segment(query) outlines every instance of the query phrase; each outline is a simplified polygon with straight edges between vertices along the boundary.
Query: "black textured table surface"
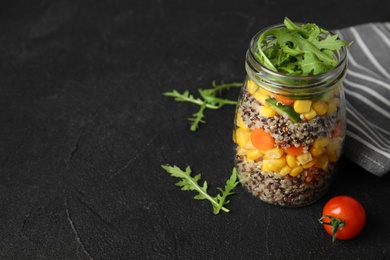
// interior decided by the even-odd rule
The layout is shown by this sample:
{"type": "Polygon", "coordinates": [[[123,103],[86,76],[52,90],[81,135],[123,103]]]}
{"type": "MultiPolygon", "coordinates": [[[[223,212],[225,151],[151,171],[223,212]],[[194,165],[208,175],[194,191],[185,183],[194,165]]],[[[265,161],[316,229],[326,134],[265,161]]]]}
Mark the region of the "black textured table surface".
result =
{"type": "MultiPolygon", "coordinates": [[[[330,29],[337,29],[362,23],[389,21],[390,6],[384,1],[357,1],[352,8],[347,1],[306,2],[300,1],[151,1],[59,1],[3,1],[0,7],[0,215],[0,259],[390,259],[390,176],[379,178],[343,159],[339,176],[325,197],[312,205],[295,209],[285,209],[265,204],[252,197],[239,186],[228,207],[231,212],[214,215],[210,203],[193,199],[194,192],[181,191],[172,177],[161,168],[162,164],[178,165],[183,168],[189,165],[207,181],[211,193],[224,184],[234,166],[232,134],[234,106],[227,106],[215,111],[206,111],[206,122],[196,133],[189,131],[187,119],[197,110],[195,106],[176,102],[161,93],[175,89],[181,92],[187,89],[196,94],[197,89],[210,87],[212,81],[243,81],[245,75],[244,62],[246,49],[252,36],[263,27],[282,22],[286,15],[294,21],[313,22],[330,29]],[[367,224],[362,233],[355,239],[333,243],[317,220],[326,201],[332,197],[341,194],[351,195],[360,200],[367,210],[367,224]]],[[[237,98],[238,90],[231,90],[226,97],[237,98]]]]}

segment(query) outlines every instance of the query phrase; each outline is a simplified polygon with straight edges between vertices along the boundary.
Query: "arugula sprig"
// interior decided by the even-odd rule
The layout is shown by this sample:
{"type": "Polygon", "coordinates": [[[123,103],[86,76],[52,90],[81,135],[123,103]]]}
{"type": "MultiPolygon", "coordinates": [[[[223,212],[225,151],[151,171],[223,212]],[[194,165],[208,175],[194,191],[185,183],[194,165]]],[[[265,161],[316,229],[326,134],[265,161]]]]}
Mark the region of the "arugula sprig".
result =
{"type": "Polygon", "coordinates": [[[164,92],[163,95],[173,97],[176,101],[181,102],[187,102],[195,104],[200,107],[198,111],[192,115],[193,116],[187,119],[191,122],[190,131],[196,131],[201,123],[206,124],[204,112],[207,109],[218,109],[226,105],[236,105],[237,101],[221,98],[222,92],[231,88],[236,87],[241,87],[242,83],[237,82],[227,83],[222,82],[218,86],[214,80],[212,83],[212,88],[206,89],[198,89],[198,94],[199,92],[201,98],[196,98],[186,89],[182,94],[176,90],[169,92],[164,92]]]}
{"type": "Polygon", "coordinates": [[[191,175],[192,171],[189,165],[186,167],[185,171],[181,170],[180,168],[175,165],[173,166],[161,165],[161,167],[167,171],[170,175],[174,177],[181,178],[181,180],[175,184],[181,188],[181,190],[196,191],[199,193],[193,199],[202,200],[206,199],[210,201],[213,207],[214,214],[219,214],[221,210],[225,212],[229,212],[229,208],[223,207],[230,202],[227,198],[230,195],[234,194],[233,190],[238,184],[237,177],[236,168],[234,168],[230,177],[226,182],[224,189],[218,188],[221,193],[214,197],[208,194],[208,184],[205,180],[201,186],[198,182],[199,182],[201,178],[201,174],[198,174],[193,177],[191,175]]]}
{"type": "Polygon", "coordinates": [[[260,62],[269,69],[276,72],[282,71],[289,75],[300,76],[316,75],[327,71],[337,65],[337,61],[334,57],[334,51],[339,50],[345,46],[349,46],[352,44],[338,38],[337,34],[332,35],[329,31],[323,29],[314,24],[309,23],[298,26],[286,17],[284,21],[285,27],[281,27],[268,30],[261,34],[257,42],[257,50],[255,55],[260,62]]]}

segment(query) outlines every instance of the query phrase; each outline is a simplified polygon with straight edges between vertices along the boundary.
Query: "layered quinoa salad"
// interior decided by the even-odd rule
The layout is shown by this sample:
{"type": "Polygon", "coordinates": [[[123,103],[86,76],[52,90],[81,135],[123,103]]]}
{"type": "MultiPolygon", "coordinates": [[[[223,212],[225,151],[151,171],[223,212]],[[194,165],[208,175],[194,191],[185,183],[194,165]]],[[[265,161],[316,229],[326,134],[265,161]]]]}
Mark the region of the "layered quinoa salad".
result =
{"type": "Polygon", "coordinates": [[[344,131],[341,117],[339,92],[337,88],[323,100],[314,100],[294,101],[289,105],[285,105],[280,101],[276,101],[275,95],[259,87],[251,80],[247,80],[242,93],[242,97],[236,112],[234,138],[236,145],[236,156],[235,161],[240,181],[248,191],[265,202],[285,206],[298,206],[308,204],[318,199],[327,191],[340,155],[344,136],[344,131]],[[264,137],[260,140],[261,144],[256,144],[256,134],[259,130],[264,137]],[[299,118],[299,122],[291,119],[291,114],[299,118]],[[258,149],[268,145],[267,149],[258,149]],[[290,114],[282,110],[288,110],[290,114]]]}
{"type": "Polygon", "coordinates": [[[298,26],[286,18],[284,27],[275,27],[260,33],[253,38],[248,51],[246,61],[247,76],[241,91],[236,111],[233,137],[236,151],[235,162],[240,182],[249,192],[263,201],[276,205],[291,207],[307,205],[319,199],[327,191],[332,180],[341,154],[345,133],[345,101],[342,83],[346,70],[346,52],[343,48],[349,44],[313,24],[298,26]],[[325,41],[327,46],[333,46],[333,50],[321,47],[321,41],[325,41]]]}

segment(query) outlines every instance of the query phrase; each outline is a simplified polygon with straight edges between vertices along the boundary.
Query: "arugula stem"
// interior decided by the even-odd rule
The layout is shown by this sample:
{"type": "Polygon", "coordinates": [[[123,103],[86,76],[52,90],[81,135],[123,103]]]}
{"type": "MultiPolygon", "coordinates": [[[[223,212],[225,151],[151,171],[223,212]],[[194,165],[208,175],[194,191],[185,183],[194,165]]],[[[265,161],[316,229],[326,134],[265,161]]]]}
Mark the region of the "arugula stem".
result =
{"type": "Polygon", "coordinates": [[[222,193],[214,197],[210,196],[207,192],[208,185],[206,181],[204,181],[202,187],[198,183],[201,177],[200,173],[193,177],[191,175],[191,169],[188,165],[185,171],[176,166],[161,165],[161,167],[167,171],[171,176],[176,177],[181,179],[181,181],[177,182],[176,185],[181,187],[182,190],[190,190],[199,192],[193,199],[201,200],[206,199],[211,202],[214,210],[214,214],[218,214],[221,210],[225,212],[231,211],[222,205],[229,203],[230,202],[226,200],[227,196],[234,194],[232,191],[238,184],[237,180],[236,169],[234,168],[231,176],[227,182],[226,181],[225,189],[218,188],[222,193]]]}
{"type": "MultiPolygon", "coordinates": [[[[186,175],[185,178],[195,187],[196,191],[197,191],[203,195],[206,199],[210,201],[213,205],[218,206],[219,204],[215,198],[211,196],[206,192],[202,189],[200,187],[197,182],[194,181],[193,178],[190,177],[186,175]]],[[[230,210],[222,206],[222,208],[221,209],[226,212],[230,212],[228,211],[230,210]]]]}
{"type": "Polygon", "coordinates": [[[223,90],[228,90],[233,87],[242,87],[242,82],[222,83],[218,86],[213,80],[212,84],[212,88],[206,89],[198,89],[201,98],[196,98],[186,90],[182,93],[180,93],[176,90],[169,92],[164,92],[163,95],[173,97],[175,101],[192,103],[200,106],[199,111],[193,115],[193,117],[188,120],[192,122],[190,129],[192,131],[196,131],[200,123],[207,123],[203,120],[204,116],[204,112],[206,108],[215,110],[220,108],[225,105],[237,105],[237,101],[233,100],[226,99],[219,97],[223,90]]]}
{"type": "Polygon", "coordinates": [[[231,88],[232,87],[241,87],[242,85],[242,83],[240,82],[224,83],[223,81],[220,85],[216,85],[215,80],[212,83],[212,85],[216,91],[222,92],[221,91],[226,89],[227,90],[231,88]]]}
{"type": "Polygon", "coordinates": [[[204,111],[206,108],[206,103],[203,103],[200,108],[198,112],[194,114],[193,113],[194,118],[189,118],[189,121],[194,122],[191,125],[190,130],[192,131],[196,131],[199,126],[199,123],[204,123],[204,121],[202,120],[204,116],[204,111]]]}

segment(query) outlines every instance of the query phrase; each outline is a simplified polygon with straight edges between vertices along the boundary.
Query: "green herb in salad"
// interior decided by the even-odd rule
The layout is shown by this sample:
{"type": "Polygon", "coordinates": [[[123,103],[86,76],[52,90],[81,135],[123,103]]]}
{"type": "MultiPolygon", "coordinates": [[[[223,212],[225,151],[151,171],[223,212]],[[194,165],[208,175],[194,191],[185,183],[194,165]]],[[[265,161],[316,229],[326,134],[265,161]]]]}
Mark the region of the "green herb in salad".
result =
{"type": "Polygon", "coordinates": [[[208,185],[206,181],[204,181],[202,186],[198,183],[201,178],[201,174],[198,174],[193,177],[191,175],[192,170],[191,170],[190,166],[187,166],[185,172],[176,166],[171,166],[161,165],[161,167],[167,171],[170,175],[174,177],[181,178],[181,181],[177,182],[176,185],[181,187],[182,191],[183,190],[197,191],[198,193],[194,198],[198,200],[203,200],[205,199],[210,201],[213,207],[214,214],[219,214],[221,210],[225,212],[229,212],[229,210],[223,206],[231,202],[226,198],[230,195],[234,194],[233,190],[238,184],[237,177],[236,168],[234,168],[230,177],[226,182],[224,189],[218,188],[221,193],[214,197],[208,194],[208,185]]]}
{"type": "Polygon", "coordinates": [[[285,105],[281,102],[278,101],[274,98],[269,98],[267,99],[266,100],[267,104],[279,114],[279,115],[288,117],[293,123],[297,123],[301,122],[300,114],[297,113],[292,106],[286,105],[285,105]]]}
{"type": "Polygon", "coordinates": [[[257,50],[255,55],[262,64],[272,71],[286,73],[287,75],[300,76],[316,75],[326,72],[338,64],[334,56],[334,51],[339,50],[345,46],[349,46],[352,44],[338,38],[338,34],[332,34],[328,31],[323,29],[312,23],[309,23],[298,26],[286,17],[284,21],[284,27],[279,27],[268,30],[261,34],[257,42],[257,50]]]}
{"type": "Polygon", "coordinates": [[[241,87],[242,83],[235,82],[231,83],[227,83],[221,82],[220,86],[216,84],[214,80],[212,83],[213,88],[207,89],[198,89],[201,98],[196,98],[187,90],[182,93],[177,92],[179,91],[174,90],[170,92],[164,92],[163,95],[173,97],[176,101],[181,102],[187,102],[195,104],[201,108],[188,119],[191,123],[190,130],[195,132],[198,128],[200,123],[206,123],[204,119],[205,118],[204,111],[206,108],[211,109],[218,109],[225,105],[236,105],[237,101],[225,99],[220,97],[220,96],[224,90],[228,90],[233,87],[241,87]]]}

